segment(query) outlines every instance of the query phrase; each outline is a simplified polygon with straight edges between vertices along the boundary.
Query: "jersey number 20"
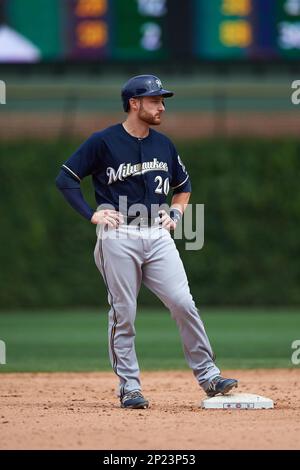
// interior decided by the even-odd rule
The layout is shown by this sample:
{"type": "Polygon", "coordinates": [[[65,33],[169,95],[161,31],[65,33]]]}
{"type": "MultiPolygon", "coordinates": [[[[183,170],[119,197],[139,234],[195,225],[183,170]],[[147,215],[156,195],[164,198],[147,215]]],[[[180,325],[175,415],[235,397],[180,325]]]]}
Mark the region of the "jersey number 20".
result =
{"type": "Polygon", "coordinates": [[[157,182],[158,182],[158,184],[155,190],[155,193],[161,194],[163,193],[166,195],[168,195],[169,190],[170,186],[169,182],[169,178],[166,178],[163,182],[163,178],[160,176],[156,176],[154,181],[157,182]]]}

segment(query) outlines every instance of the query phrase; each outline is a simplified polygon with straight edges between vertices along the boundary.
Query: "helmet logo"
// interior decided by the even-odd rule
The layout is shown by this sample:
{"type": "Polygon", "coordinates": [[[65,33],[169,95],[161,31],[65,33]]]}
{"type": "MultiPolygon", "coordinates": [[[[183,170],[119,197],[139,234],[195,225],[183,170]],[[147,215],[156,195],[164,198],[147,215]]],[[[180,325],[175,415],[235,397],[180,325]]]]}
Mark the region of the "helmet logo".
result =
{"type": "Polygon", "coordinates": [[[162,89],[162,84],[160,79],[156,79],[155,82],[157,84],[158,88],[162,89]]]}

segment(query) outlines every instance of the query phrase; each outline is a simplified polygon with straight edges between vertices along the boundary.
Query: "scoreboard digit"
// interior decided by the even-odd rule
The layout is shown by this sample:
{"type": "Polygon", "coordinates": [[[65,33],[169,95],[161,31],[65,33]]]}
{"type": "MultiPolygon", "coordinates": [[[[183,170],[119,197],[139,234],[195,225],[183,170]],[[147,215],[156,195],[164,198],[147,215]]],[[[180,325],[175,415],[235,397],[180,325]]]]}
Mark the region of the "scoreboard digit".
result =
{"type": "Polygon", "coordinates": [[[108,56],[109,42],[109,31],[110,29],[108,19],[109,4],[108,0],[72,0],[68,2],[67,22],[68,28],[68,58],[75,59],[100,59],[108,56]]]}
{"type": "Polygon", "coordinates": [[[213,0],[209,1],[201,0],[195,0],[196,13],[195,18],[196,19],[195,38],[196,52],[197,56],[211,59],[234,58],[242,58],[247,56],[248,50],[254,44],[254,38],[252,21],[253,7],[253,0],[213,0]]]}
{"type": "Polygon", "coordinates": [[[288,58],[300,58],[300,0],[276,0],[276,7],[276,46],[280,56],[288,58]]]}
{"type": "Polygon", "coordinates": [[[165,30],[164,26],[168,11],[168,0],[112,0],[113,21],[114,25],[112,55],[116,59],[157,59],[166,57],[167,53],[165,30]]]}

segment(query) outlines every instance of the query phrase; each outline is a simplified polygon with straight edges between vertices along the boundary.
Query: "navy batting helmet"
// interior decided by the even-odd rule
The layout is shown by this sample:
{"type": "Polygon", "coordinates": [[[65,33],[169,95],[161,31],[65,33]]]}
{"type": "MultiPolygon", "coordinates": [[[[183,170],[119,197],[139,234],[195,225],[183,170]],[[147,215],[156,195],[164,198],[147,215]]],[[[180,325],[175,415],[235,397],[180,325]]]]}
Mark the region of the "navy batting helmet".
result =
{"type": "Polygon", "coordinates": [[[122,89],[122,93],[121,93],[123,104],[124,111],[127,112],[129,109],[129,99],[131,98],[147,96],[156,96],[171,97],[175,94],[173,92],[163,89],[163,87],[160,79],[153,75],[141,75],[130,78],[125,84],[122,89]]]}

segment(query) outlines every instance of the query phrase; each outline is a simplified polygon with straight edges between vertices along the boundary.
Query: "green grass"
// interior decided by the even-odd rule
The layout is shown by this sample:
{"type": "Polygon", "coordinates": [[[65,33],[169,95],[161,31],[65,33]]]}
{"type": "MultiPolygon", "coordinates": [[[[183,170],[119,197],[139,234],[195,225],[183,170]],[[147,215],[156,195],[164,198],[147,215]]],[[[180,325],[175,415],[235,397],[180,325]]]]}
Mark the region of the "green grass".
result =
{"type": "MultiPolygon", "coordinates": [[[[112,370],[108,359],[107,340],[107,315],[105,310],[99,311],[84,310],[76,312],[54,311],[32,312],[1,312],[0,317],[0,339],[6,342],[6,365],[0,365],[0,372],[23,371],[89,371],[112,370]]],[[[291,361],[291,343],[296,339],[300,339],[300,311],[284,309],[274,311],[243,309],[234,310],[224,309],[205,309],[202,315],[212,345],[217,357],[217,363],[221,368],[294,367],[291,361]]],[[[175,323],[171,318],[167,310],[151,310],[139,309],[136,324],[137,335],[136,340],[136,348],[141,369],[146,370],[181,369],[187,368],[178,331],[175,323]]]]}

